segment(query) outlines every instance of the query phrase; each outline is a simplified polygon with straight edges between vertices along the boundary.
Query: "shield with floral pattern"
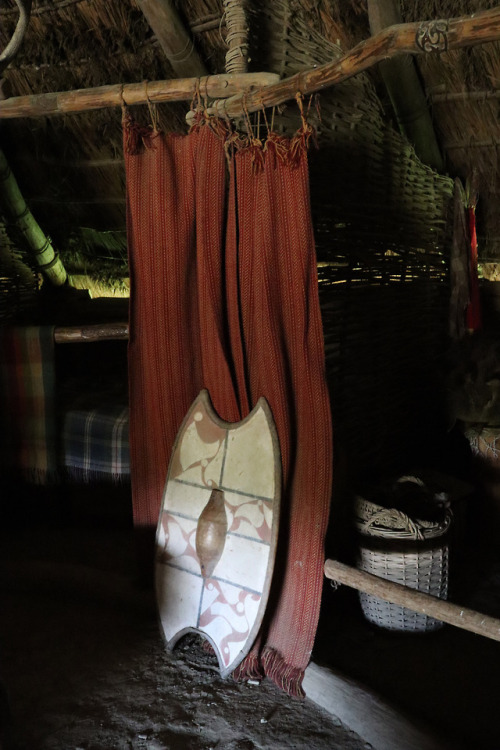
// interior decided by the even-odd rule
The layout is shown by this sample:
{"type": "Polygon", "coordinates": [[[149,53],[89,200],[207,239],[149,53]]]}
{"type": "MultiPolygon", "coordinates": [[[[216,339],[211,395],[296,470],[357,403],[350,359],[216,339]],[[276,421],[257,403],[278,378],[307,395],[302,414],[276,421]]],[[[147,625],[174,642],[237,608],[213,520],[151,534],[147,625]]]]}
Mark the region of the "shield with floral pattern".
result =
{"type": "Polygon", "coordinates": [[[249,651],[260,627],[268,598],[276,551],[281,490],[281,465],[278,438],[269,405],[262,397],[247,418],[234,424],[224,422],[214,412],[208,393],[205,389],[199,395],[191,407],[178,434],[170,463],[157,531],[155,572],[157,601],[161,623],[167,645],[170,649],[186,632],[197,632],[206,638],[215,649],[222,677],[229,675],[249,651]]]}

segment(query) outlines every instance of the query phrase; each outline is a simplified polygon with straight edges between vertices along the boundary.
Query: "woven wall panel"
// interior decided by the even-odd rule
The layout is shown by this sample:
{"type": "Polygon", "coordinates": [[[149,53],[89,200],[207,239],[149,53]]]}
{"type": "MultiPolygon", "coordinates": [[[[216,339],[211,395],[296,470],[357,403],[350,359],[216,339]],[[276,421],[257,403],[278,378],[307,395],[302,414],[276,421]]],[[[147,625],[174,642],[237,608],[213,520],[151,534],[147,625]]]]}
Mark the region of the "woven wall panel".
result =
{"type": "Polygon", "coordinates": [[[350,468],[354,474],[368,474],[372,471],[390,471],[392,467],[418,466],[429,459],[444,419],[439,403],[439,365],[446,339],[438,320],[446,316],[448,295],[446,285],[441,283],[416,282],[409,284],[393,284],[385,286],[361,286],[337,285],[334,293],[320,289],[325,337],[326,366],[330,387],[336,445],[349,460],[350,468]]]}
{"type": "MultiPolygon", "coordinates": [[[[425,456],[425,445],[435,420],[436,374],[446,339],[448,320],[450,225],[453,182],[420,162],[410,144],[386,120],[371,77],[362,73],[320,94],[318,108],[313,100],[308,116],[317,130],[319,150],[310,152],[310,183],[327,362],[337,447],[347,457],[352,473],[382,470],[425,456]]],[[[277,0],[271,5],[259,0],[255,4],[250,24],[256,41],[263,32],[273,40],[271,52],[264,58],[257,42],[251,55],[255,69],[266,69],[287,76],[340,57],[344,52],[311,29],[293,3],[277,0]]],[[[274,114],[274,126],[289,134],[301,124],[297,107],[293,102],[274,114]]]]}
{"type": "Polygon", "coordinates": [[[6,224],[0,215],[0,323],[19,321],[25,317],[32,321],[37,302],[38,277],[25,253],[21,251],[11,237],[6,224]]]}

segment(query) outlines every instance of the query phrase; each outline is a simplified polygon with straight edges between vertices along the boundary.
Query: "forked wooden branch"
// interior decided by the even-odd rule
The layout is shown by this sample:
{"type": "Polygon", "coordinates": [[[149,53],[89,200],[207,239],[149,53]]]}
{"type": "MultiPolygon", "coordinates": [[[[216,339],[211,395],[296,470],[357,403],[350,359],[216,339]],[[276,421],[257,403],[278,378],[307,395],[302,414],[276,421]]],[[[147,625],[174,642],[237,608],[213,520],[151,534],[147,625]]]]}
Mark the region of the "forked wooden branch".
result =
{"type": "Polygon", "coordinates": [[[198,86],[208,98],[229,98],[217,103],[215,109],[220,115],[235,118],[241,117],[244,113],[278,105],[294,98],[297,92],[307,95],[340,83],[385,59],[402,54],[440,54],[452,50],[500,39],[500,5],[490,10],[461,18],[394,25],[361,43],[340,59],[276,82],[257,78],[273,75],[268,73],[210,76],[204,79],[191,78],[142,84],[130,84],[107,86],[99,88],[21,97],[0,101],[0,118],[27,117],[74,112],[120,106],[123,97],[127,104],[146,104],[148,100],[156,102],[192,100],[198,86]]]}
{"type": "Polygon", "coordinates": [[[500,38],[500,6],[468,17],[393,25],[355,46],[352,50],[339,60],[325,64],[314,69],[302,72],[260,91],[236,96],[219,104],[218,111],[221,115],[234,118],[242,115],[245,108],[249,113],[260,109],[279,105],[292,98],[299,92],[303,94],[312,94],[339,83],[370,68],[381,61],[404,53],[415,54],[437,54],[464,47],[494,41],[500,38]]]}

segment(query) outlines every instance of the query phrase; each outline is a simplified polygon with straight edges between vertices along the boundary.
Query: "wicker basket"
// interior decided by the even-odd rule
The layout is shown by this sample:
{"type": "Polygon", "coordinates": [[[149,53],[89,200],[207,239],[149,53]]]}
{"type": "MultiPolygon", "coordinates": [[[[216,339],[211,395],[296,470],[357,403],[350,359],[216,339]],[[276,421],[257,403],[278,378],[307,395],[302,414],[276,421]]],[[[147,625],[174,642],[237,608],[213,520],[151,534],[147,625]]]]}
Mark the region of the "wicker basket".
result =
{"type": "MultiPolygon", "coordinates": [[[[447,510],[442,521],[438,523],[409,518],[401,511],[380,506],[359,496],[356,500],[356,526],[360,536],[358,568],[372,574],[443,599],[447,599],[449,574],[449,530],[452,520],[452,510],[447,510]]],[[[363,614],[372,624],[394,631],[428,632],[439,629],[444,623],[431,617],[385,601],[372,595],[360,592],[359,596],[363,614]]]]}

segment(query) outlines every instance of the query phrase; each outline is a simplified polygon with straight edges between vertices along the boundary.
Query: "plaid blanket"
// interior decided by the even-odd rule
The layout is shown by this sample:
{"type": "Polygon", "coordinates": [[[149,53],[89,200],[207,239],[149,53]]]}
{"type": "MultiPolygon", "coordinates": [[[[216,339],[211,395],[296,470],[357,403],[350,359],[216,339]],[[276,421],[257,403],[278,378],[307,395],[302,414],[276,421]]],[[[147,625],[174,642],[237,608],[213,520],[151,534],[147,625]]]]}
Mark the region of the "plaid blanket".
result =
{"type": "Polygon", "coordinates": [[[115,481],[128,478],[130,471],[129,446],[129,410],[127,406],[120,405],[116,406],[104,406],[94,409],[73,408],[66,411],[64,416],[62,440],[63,444],[63,462],[69,476],[77,481],[110,480],[115,481]]]}
{"type": "Polygon", "coordinates": [[[43,484],[56,474],[57,465],[56,432],[54,406],[54,340],[53,327],[2,327],[0,333],[0,463],[5,471],[20,471],[26,480],[43,484]]]}

